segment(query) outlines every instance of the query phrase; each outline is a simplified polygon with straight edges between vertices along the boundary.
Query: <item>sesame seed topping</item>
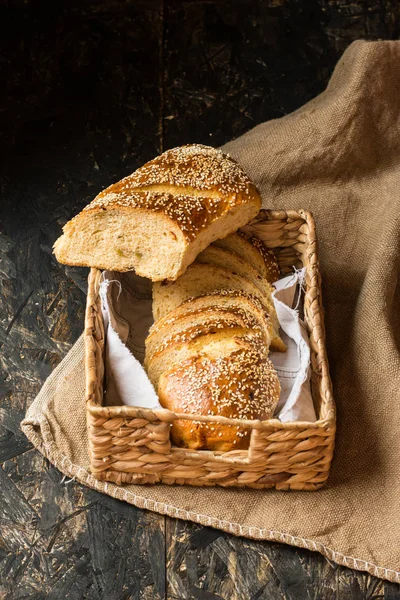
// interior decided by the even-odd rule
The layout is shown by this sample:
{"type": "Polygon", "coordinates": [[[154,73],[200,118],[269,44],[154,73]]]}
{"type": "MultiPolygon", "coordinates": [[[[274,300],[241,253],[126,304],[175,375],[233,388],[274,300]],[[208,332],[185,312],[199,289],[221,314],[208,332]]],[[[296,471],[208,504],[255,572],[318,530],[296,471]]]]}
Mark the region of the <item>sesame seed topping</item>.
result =
{"type": "Polygon", "coordinates": [[[237,232],[240,236],[248,241],[258,250],[264,261],[267,273],[269,274],[268,281],[272,282],[277,280],[280,275],[280,271],[278,263],[275,254],[272,249],[267,247],[260,239],[254,236],[250,236],[244,232],[238,230],[237,232]]]}
{"type": "Polygon", "coordinates": [[[160,155],[120,181],[112,185],[98,195],[84,210],[123,208],[145,209],[155,212],[161,212],[171,218],[178,226],[187,240],[191,241],[204,229],[217,219],[223,216],[236,206],[248,201],[255,202],[248,195],[254,187],[240,166],[227,155],[216,149],[202,145],[194,144],[172,149],[160,155]],[[173,185],[175,189],[167,189],[173,185]]]}
{"type": "MultiPolygon", "coordinates": [[[[280,387],[276,372],[268,357],[268,353],[265,347],[249,343],[246,346],[228,355],[211,359],[205,356],[196,356],[183,361],[179,367],[172,367],[168,372],[164,373],[163,395],[175,400],[180,404],[175,408],[180,411],[194,414],[217,415],[231,418],[244,419],[269,419],[272,414],[279,397],[280,387]],[[179,399],[185,397],[184,410],[179,399]]],[[[245,432],[238,426],[232,426],[238,436],[242,438],[245,432]]]]}
{"type": "Polygon", "coordinates": [[[151,330],[146,342],[147,349],[150,354],[160,353],[174,344],[188,342],[202,335],[212,333],[217,330],[228,328],[234,328],[239,326],[255,330],[261,334],[266,326],[269,327],[271,322],[268,316],[264,315],[257,317],[239,306],[227,307],[213,305],[187,314],[183,315],[178,314],[165,320],[162,326],[155,329],[151,330]],[[149,345],[151,340],[153,344],[152,348],[149,345]],[[263,319],[263,327],[261,324],[261,319],[263,319]]]}
{"type": "Polygon", "coordinates": [[[192,144],[171,149],[145,164],[134,173],[123,180],[130,189],[144,186],[166,184],[181,187],[191,187],[198,190],[216,190],[225,195],[247,193],[251,182],[241,167],[229,155],[209,146],[198,144],[192,144]]]}

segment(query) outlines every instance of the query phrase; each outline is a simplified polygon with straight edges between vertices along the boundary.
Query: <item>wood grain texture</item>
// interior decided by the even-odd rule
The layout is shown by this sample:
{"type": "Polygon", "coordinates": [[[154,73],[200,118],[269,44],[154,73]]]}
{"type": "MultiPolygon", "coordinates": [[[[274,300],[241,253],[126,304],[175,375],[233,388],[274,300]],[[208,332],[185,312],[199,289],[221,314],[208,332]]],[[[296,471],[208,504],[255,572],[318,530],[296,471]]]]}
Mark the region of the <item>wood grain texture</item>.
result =
{"type": "Polygon", "coordinates": [[[400,598],[400,587],[333,564],[317,554],[277,544],[247,540],[139,510],[67,480],[28,443],[18,428],[20,420],[42,384],[82,331],[87,271],[58,266],[50,250],[64,223],[108,184],[129,173],[163,149],[193,141],[219,145],[264,120],[276,118],[294,110],[323,89],[340,54],[355,39],[398,39],[400,30],[400,9],[397,0],[372,1],[316,0],[236,0],[103,0],[46,2],[10,0],[0,8],[2,96],[0,102],[0,147],[4,154],[1,167],[0,236],[0,398],[0,597],[7,599],[148,599],[152,598],[366,600],[400,598]]]}
{"type": "Polygon", "coordinates": [[[349,44],[356,39],[396,39],[399,34],[399,5],[393,0],[384,3],[378,2],[315,0],[304,2],[293,0],[275,0],[250,2],[246,0],[235,0],[234,11],[230,0],[194,1],[168,0],[165,4],[166,35],[164,45],[165,50],[164,93],[164,148],[195,141],[219,145],[239,136],[260,122],[281,117],[298,108],[323,90],[338,59],[349,44]]]}
{"type": "Polygon", "coordinates": [[[43,6],[36,2],[0,7],[0,29],[3,42],[2,73],[9,86],[1,104],[8,116],[1,128],[7,150],[2,175],[1,226],[1,324],[0,333],[2,378],[0,455],[3,465],[0,476],[0,598],[103,599],[157,599],[165,597],[165,546],[163,517],[137,509],[64,480],[61,474],[39,455],[19,431],[19,422],[45,379],[82,332],[86,286],[88,270],[60,267],[50,252],[63,224],[111,181],[120,178],[160,151],[159,127],[161,104],[158,82],[159,44],[162,26],[159,2],[114,3],[89,2],[82,9],[79,2],[43,6]]]}
{"type": "Polygon", "coordinates": [[[329,561],[319,554],[279,544],[240,539],[213,529],[167,518],[166,529],[167,564],[167,600],[195,599],[200,598],[212,600],[240,600],[245,598],[249,600],[300,600],[362,600],[371,599],[399,597],[398,586],[381,581],[366,574],[341,567],[329,561]]]}
{"type": "Polygon", "coordinates": [[[30,598],[35,594],[56,600],[63,598],[165,598],[164,559],[164,520],[160,516],[139,510],[76,484],[72,481],[68,481],[37,452],[32,449],[12,460],[6,461],[0,471],[0,484],[2,491],[2,499],[0,505],[0,517],[2,525],[2,560],[0,564],[0,580],[12,598],[30,598]]]}

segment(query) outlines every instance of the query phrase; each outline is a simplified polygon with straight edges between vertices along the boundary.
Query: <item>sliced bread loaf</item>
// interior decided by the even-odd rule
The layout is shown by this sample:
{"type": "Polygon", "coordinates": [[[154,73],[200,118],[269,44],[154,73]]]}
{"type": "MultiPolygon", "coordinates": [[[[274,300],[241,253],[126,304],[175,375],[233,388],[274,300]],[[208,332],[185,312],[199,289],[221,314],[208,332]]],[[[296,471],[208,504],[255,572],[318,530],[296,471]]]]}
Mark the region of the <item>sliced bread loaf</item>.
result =
{"type": "Polygon", "coordinates": [[[176,282],[170,282],[154,283],[153,288],[153,315],[155,320],[162,318],[187,299],[203,295],[212,291],[232,289],[242,291],[258,299],[271,319],[274,331],[271,347],[272,350],[285,351],[286,347],[279,335],[279,323],[271,296],[265,294],[250,280],[243,276],[235,274],[228,270],[211,264],[193,263],[187,270],[176,282]]]}
{"type": "MultiPolygon", "coordinates": [[[[244,327],[251,328],[254,324],[254,320],[247,316],[245,311],[222,309],[217,306],[212,306],[188,314],[184,314],[150,332],[145,342],[146,351],[146,355],[150,360],[154,353],[161,350],[165,347],[173,340],[179,339],[183,336],[187,339],[190,333],[195,337],[199,328],[210,328],[210,333],[223,328],[230,327],[244,327]]],[[[172,312],[179,312],[180,306],[172,312]]]]}
{"type": "Polygon", "coordinates": [[[159,335],[168,336],[174,329],[177,322],[180,329],[182,326],[182,318],[187,317],[190,319],[203,311],[209,314],[215,311],[231,311],[245,319],[249,327],[256,329],[260,332],[263,337],[265,345],[269,348],[274,333],[271,319],[266,313],[260,301],[255,297],[238,290],[219,290],[202,296],[190,298],[181,304],[162,318],[155,322],[150,329],[147,341],[150,345],[152,339],[159,335]]]}

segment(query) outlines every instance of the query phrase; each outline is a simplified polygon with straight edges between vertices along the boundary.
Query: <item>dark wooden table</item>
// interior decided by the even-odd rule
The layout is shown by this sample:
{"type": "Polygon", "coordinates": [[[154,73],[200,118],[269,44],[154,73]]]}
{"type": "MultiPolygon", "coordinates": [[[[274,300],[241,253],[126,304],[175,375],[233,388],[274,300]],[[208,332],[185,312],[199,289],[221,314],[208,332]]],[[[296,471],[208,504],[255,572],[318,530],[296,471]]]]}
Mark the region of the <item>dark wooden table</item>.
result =
{"type": "Polygon", "coordinates": [[[109,0],[12,1],[0,3],[1,148],[4,152],[1,174],[1,343],[0,514],[0,598],[11,599],[206,599],[374,600],[400,598],[400,587],[331,563],[317,554],[273,543],[251,541],[140,510],[69,481],[34,449],[19,431],[20,420],[43,383],[80,334],[83,324],[87,270],[58,266],[50,250],[64,223],[106,186],[130,172],[165,148],[196,141],[218,146],[261,122],[287,114],[323,90],[342,51],[356,38],[398,38],[400,17],[398,0],[345,1],[223,0],[109,0]]]}

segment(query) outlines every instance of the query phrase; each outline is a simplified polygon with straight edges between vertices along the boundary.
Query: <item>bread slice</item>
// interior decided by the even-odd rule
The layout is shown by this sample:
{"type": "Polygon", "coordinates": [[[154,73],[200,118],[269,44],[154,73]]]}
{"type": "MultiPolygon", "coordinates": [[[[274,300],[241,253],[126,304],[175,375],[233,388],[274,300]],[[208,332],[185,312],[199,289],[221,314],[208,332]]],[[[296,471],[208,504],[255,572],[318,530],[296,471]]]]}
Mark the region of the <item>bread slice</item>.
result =
{"type": "Polygon", "coordinates": [[[244,260],[251,264],[256,271],[265,279],[270,283],[277,281],[280,275],[279,266],[275,255],[272,249],[266,247],[264,243],[258,238],[254,236],[250,236],[242,232],[238,231],[214,242],[213,245],[236,253],[244,260]]]}
{"type": "Polygon", "coordinates": [[[78,215],[65,225],[62,236],[55,242],[54,251],[59,262],[75,266],[88,266],[117,271],[135,271],[139,275],[155,281],[174,280],[186,270],[200,252],[216,239],[231,233],[251,220],[261,209],[261,199],[258,191],[238,164],[227,155],[211,147],[195,144],[169,150],[143,166],[134,173],[103,191],[78,215]]]}
{"type": "Polygon", "coordinates": [[[238,290],[220,290],[201,296],[189,299],[181,304],[176,308],[165,316],[154,323],[150,329],[146,342],[149,348],[155,338],[157,340],[162,336],[166,337],[175,331],[175,326],[182,330],[183,323],[187,323],[186,319],[197,319],[198,314],[204,313],[213,315],[215,310],[219,313],[229,311],[239,315],[246,320],[247,326],[258,330],[262,336],[266,347],[269,348],[271,340],[274,336],[273,326],[271,320],[265,311],[260,301],[256,298],[238,290]]]}
{"type": "Polygon", "coordinates": [[[200,253],[196,258],[196,262],[201,263],[214,265],[221,267],[250,280],[262,293],[265,297],[269,298],[274,290],[270,283],[258,273],[254,267],[246,260],[242,259],[237,253],[232,251],[211,245],[200,253]]]}
{"type": "MultiPolygon", "coordinates": [[[[150,331],[148,336],[145,341],[146,355],[150,361],[153,354],[165,347],[173,340],[179,339],[183,336],[187,339],[190,332],[193,332],[193,337],[197,337],[199,328],[206,328],[213,332],[222,328],[233,327],[252,327],[255,322],[242,311],[233,309],[231,310],[221,309],[216,305],[187,314],[182,315],[160,327],[156,330],[150,331]]],[[[179,312],[180,306],[173,313],[179,312]]]]}
{"type": "Polygon", "coordinates": [[[274,334],[271,344],[271,350],[285,351],[286,347],[279,335],[279,323],[271,296],[265,296],[255,284],[244,276],[237,275],[221,267],[208,264],[195,263],[190,266],[185,273],[175,282],[154,283],[153,288],[153,315],[155,321],[163,317],[187,299],[203,295],[216,290],[223,290],[232,289],[242,291],[257,298],[261,303],[273,322],[274,334]]]}
{"type": "Polygon", "coordinates": [[[209,293],[211,291],[229,289],[242,290],[258,298],[265,307],[266,300],[264,295],[251,281],[244,277],[235,274],[221,267],[206,264],[194,263],[188,267],[187,271],[175,282],[157,282],[153,284],[153,315],[155,321],[164,316],[183,302],[191,297],[195,297],[209,293]]]}
{"type": "MultiPolygon", "coordinates": [[[[256,419],[265,420],[271,418],[279,399],[280,391],[279,379],[265,348],[258,347],[250,340],[238,338],[234,349],[223,348],[221,354],[215,358],[209,356],[207,352],[194,355],[163,372],[159,381],[158,392],[161,404],[176,413],[181,413],[210,416],[215,415],[230,418],[251,420],[256,419]]],[[[203,422],[178,419],[173,422],[171,433],[173,442],[178,446],[199,450],[226,451],[249,448],[250,430],[239,425],[227,425],[216,422],[203,422]]]]}
{"type": "Polygon", "coordinates": [[[241,339],[255,339],[257,343],[262,344],[262,339],[256,331],[241,327],[235,327],[227,328],[211,331],[205,327],[199,326],[195,335],[193,331],[189,332],[187,336],[181,336],[176,339],[170,340],[168,344],[160,351],[153,354],[151,358],[146,354],[144,366],[151,381],[157,391],[160,376],[170,368],[193,356],[200,354],[213,358],[217,358],[240,347],[241,339]]]}

